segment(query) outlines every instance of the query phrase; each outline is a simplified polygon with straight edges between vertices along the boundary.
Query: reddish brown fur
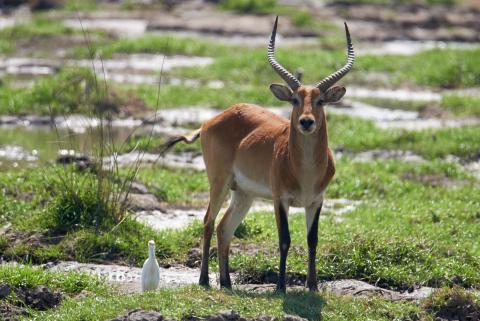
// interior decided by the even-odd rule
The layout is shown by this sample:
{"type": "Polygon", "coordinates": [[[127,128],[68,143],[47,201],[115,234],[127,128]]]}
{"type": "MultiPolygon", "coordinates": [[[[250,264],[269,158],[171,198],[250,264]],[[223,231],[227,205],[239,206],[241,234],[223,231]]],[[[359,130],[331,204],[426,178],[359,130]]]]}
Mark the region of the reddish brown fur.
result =
{"type": "MultiPolygon", "coordinates": [[[[280,208],[286,208],[287,212],[290,205],[303,206],[307,209],[320,207],[323,200],[323,193],[335,173],[334,159],[328,145],[328,136],[325,112],[323,106],[314,104],[320,98],[325,100],[324,94],[317,88],[301,87],[295,92],[301,103],[294,107],[290,121],[258,106],[250,104],[236,104],[203,124],[200,131],[200,135],[205,163],[210,186],[210,203],[204,221],[205,225],[202,266],[200,284],[208,284],[208,255],[215,219],[229,190],[234,190],[237,194],[237,201],[232,203],[217,228],[220,271],[220,281],[222,286],[231,287],[231,282],[228,273],[228,257],[229,245],[234,231],[245,215],[254,197],[261,196],[240,186],[236,172],[241,174],[241,178],[270,189],[275,208],[277,224],[280,232],[282,219],[280,208]],[[309,117],[315,120],[316,127],[314,131],[307,135],[300,130],[298,123],[302,117],[309,117]]],[[[315,272],[309,270],[309,280],[316,279],[315,272]]],[[[311,224],[311,219],[307,218],[307,225],[311,224]]]]}

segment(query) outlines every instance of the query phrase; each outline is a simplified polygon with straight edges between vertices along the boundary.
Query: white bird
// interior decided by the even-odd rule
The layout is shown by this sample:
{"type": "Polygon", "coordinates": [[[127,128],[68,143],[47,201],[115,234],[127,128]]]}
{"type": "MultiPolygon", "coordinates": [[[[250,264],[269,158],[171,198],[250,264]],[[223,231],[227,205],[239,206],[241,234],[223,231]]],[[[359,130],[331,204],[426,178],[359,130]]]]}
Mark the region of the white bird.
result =
{"type": "Polygon", "coordinates": [[[160,268],[155,256],[155,243],[152,239],[148,243],[149,256],[147,260],[145,260],[142,270],[141,280],[142,282],[142,292],[155,290],[158,288],[160,277],[160,268]]]}

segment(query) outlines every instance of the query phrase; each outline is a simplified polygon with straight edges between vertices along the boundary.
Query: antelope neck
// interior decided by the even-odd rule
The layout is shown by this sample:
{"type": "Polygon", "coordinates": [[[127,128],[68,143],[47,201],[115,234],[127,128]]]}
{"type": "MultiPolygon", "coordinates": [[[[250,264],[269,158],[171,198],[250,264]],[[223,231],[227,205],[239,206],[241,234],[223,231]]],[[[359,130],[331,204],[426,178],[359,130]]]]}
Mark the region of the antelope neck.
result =
{"type": "Polygon", "coordinates": [[[309,135],[302,135],[294,126],[293,121],[291,121],[289,135],[288,147],[290,168],[292,168],[295,176],[298,177],[303,174],[311,175],[311,170],[324,166],[327,160],[328,140],[328,136],[326,124],[326,117],[323,115],[322,123],[320,127],[313,133],[309,135]],[[308,172],[303,173],[304,169],[308,172]]]}

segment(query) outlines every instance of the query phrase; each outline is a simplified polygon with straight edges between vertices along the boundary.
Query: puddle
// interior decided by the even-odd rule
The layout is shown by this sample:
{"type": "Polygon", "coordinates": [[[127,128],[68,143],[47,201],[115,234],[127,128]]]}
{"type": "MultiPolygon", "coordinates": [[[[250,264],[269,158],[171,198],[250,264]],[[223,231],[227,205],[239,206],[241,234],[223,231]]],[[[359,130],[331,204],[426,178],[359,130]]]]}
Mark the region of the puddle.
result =
{"type": "Polygon", "coordinates": [[[28,58],[20,57],[15,57],[13,58],[6,58],[0,59],[0,74],[27,75],[47,75],[55,73],[60,68],[60,64],[51,60],[45,59],[28,58]]]}
{"type": "Polygon", "coordinates": [[[355,51],[360,55],[413,55],[422,51],[434,49],[479,49],[480,44],[476,43],[456,42],[434,41],[423,41],[401,40],[392,40],[394,41],[376,42],[370,42],[364,43],[355,51]]]}
{"type": "Polygon", "coordinates": [[[369,162],[372,160],[399,160],[407,162],[424,162],[425,160],[423,157],[410,151],[398,150],[388,150],[376,149],[367,151],[354,153],[352,152],[348,152],[336,151],[335,154],[336,158],[340,158],[346,156],[355,161],[360,162],[369,162]]]}
{"type": "Polygon", "coordinates": [[[475,177],[480,180],[480,158],[479,160],[471,162],[468,163],[464,165],[464,168],[469,172],[475,177]]]}
{"type": "MultiPolygon", "coordinates": [[[[207,208],[171,207],[149,211],[140,211],[135,213],[136,219],[157,230],[172,229],[178,229],[186,227],[195,220],[203,220],[207,208]]],[[[343,220],[342,216],[351,211],[361,204],[361,201],[350,200],[346,199],[326,199],[322,210],[321,219],[333,218],[337,223],[343,220]]],[[[249,211],[250,215],[256,212],[269,212],[273,213],[274,209],[270,201],[256,200],[249,211]]],[[[303,215],[306,211],[302,208],[297,208],[291,207],[289,210],[289,215],[303,215]]],[[[220,213],[223,214],[229,205],[224,206],[220,213]]]]}
{"type": "Polygon", "coordinates": [[[347,93],[348,97],[365,98],[389,99],[393,100],[406,101],[440,101],[442,97],[441,93],[431,91],[423,90],[394,89],[388,89],[382,88],[372,89],[361,87],[349,86],[347,89],[347,93]]]}
{"type": "MultiPolygon", "coordinates": [[[[90,155],[95,153],[98,143],[95,137],[99,134],[95,128],[80,133],[64,128],[58,127],[58,135],[53,127],[45,126],[22,127],[13,126],[0,126],[0,160],[2,168],[15,167],[32,166],[41,163],[46,163],[55,161],[61,150],[75,148],[75,153],[90,155]]],[[[111,132],[111,139],[117,146],[126,140],[132,131],[131,127],[112,127],[111,132]]]]}
{"type": "Polygon", "coordinates": [[[124,71],[129,69],[141,71],[147,71],[160,72],[163,68],[163,71],[168,71],[174,68],[200,66],[206,66],[213,63],[213,58],[207,57],[184,56],[178,55],[170,56],[166,56],[158,54],[132,54],[128,55],[119,55],[115,58],[102,60],[98,59],[93,60],[69,60],[65,63],[72,65],[83,67],[90,67],[94,66],[98,73],[101,74],[105,68],[106,72],[116,70],[120,70],[124,71]]]}
{"type": "Polygon", "coordinates": [[[421,118],[420,112],[401,110],[395,110],[373,106],[360,102],[344,101],[346,108],[329,108],[330,112],[337,114],[342,114],[346,115],[374,121],[377,127],[384,129],[390,129],[395,128],[409,130],[420,130],[432,128],[461,127],[464,126],[471,126],[480,124],[480,118],[466,118],[450,119],[428,118],[421,118]]]}
{"type": "MultiPolygon", "coordinates": [[[[265,47],[267,43],[267,39],[268,31],[265,35],[259,36],[254,35],[234,34],[228,35],[222,34],[218,34],[211,32],[204,32],[194,31],[178,30],[176,31],[166,30],[150,29],[149,33],[157,35],[188,38],[198,38],[213,42],[226,44],[229,45],[238,45],[244,47],[265,47]]],[[[318,45],[319,41],[317,37],[313,36],[297,37],[292,36],[288,37],[282,36],[281,34],[277,34],[278,47],[292,47],[304,45],[318,45]]]]}
{"type": "Polygon", "coordinates": [[[132,153],[118,154],[120,155],[105,157],[104,162],[105,166],[109,166],[115,158],[116,164],[121,167],[131,166],[132,165],[139,162],[143,164],[153,164],[170,168],[192,169],[198,171],[205,170],[205,167],[202,156],[195,153],[190,153],[190,152],[179,154],[171,153],[167,153],[161,157],[157,154],[140,152],[130,152],[132,153]]]}
{"type": "MultiPolygon", "coordinates": [[[[200,124],[212,118],[217,115],[223,111],[222,109],[214,109],[214,108],[198,106],[199,107],[190,107],[186,107],[176,108],[162,109],[157,111],[156,116],[158,120],[174,126],[182,126],[195,125],[200,124]]],[[[288,118],[290,117],[291,109],[290,107],[271,107],[266,109],[274,113],[288,118]]],[[[154,116],[149,117],[154,119],[154,116]]]]}
{"type": "MultiPolygon", "coordinates": [[[[118,265],[108,265],[85,263],[81,263],[73,261],[61,261],[57,263],[48,263],[44,265],[44,269],[55,271],[71,271],[89,273],[105,278],[109,282],[119,284],[122,291],[127,292],[141,292],[141,268],[118,265]]],[[[197,284],[200,273],[200,269],[193,269],[181,266],[173,266],[169,268],[160,267],[160,283],[159,287],[164,288],[171,288],[194,284],[197,284]]],[[[211,274],[210,278],[211,283],[214,287],[217,283],[215,274],[211,274]]]]}
{"type": "Polygon", "coordinates": [[[92,30],[99,29],[116,33],[117,35],[121,35],[129,38],[142,36],[146,31],[148,22],[143,19],[103,19],[100,18],[96,19],[66,19],[62,22],[68,27],[76,29],[92,30]]]}
{"type": "Polygon", "coordinates": [[[22,147],[14,145],[0,145],[0,169],[14,167],[12,168],[21,167],[29,167],[33,166],[38,159],[38,151],[35,149],[31,150],[27,150],[22,147]]]}
{"type": "MultiPolygon", "coordinates": [[[[90,68],[94,68],[98,75],[104,75],[108,79],[126,81],[126,77],[133,71],[140,72],[152,72],[169,71],[176,68],[199,66],[207,66],[213,62],[213,58],[207,57],[185,56],[180,55],[168,56],[157,54],[132,54],[128,55],[118,55],[111,59],[106,59],[102,60],[98,59],[90,60],[86,59],[76,60],[67,60],[61,61],[57,60],[41,59],[21,57],[0,59],[0,74],[27,75],[47,75],[56,73],[62,65],[90,68]],[[125,73],[130,70],[130,73],[125,73]]],[[[137,75],[136,81],[140,83],[158,83],[158,76],[152,75],[137,75]]],[[[194,80],[185,80],[186,84],[190,83],[194,80]]],[[[182,84],[182,80],[177,80],[178,84],[182,84]]]]}

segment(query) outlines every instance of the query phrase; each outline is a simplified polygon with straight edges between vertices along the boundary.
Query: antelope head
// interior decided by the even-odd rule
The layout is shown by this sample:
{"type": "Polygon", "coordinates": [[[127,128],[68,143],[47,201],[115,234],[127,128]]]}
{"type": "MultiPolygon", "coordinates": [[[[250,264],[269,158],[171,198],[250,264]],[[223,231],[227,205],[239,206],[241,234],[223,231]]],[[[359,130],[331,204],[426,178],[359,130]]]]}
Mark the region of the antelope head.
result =
{"type": "Polygon", "coordinates": [[[344,95],[347,90],[342,86],[334,86],[334,84],[344,76],[352,69],[354,61],[354,51],[347,24],[345,22],[345,27],[347,42],[347,62],[345,66],[325,78],[314,86],[303,86],[298,79],[277,62],[274,55],[276,33],[278,20],[278,15],[275,21],[268,48],[268,61],[273,68],[289,86],[278,84],[271,84],[270,89],[276,98],[282,101],[289,101],[293,106],[291,121],[292,127],[299,131],[302,135],[308,135],[313,133],[322,127],[325,117],[325,111],[323,107],[327,103],[339,101],[344,95]]]}

